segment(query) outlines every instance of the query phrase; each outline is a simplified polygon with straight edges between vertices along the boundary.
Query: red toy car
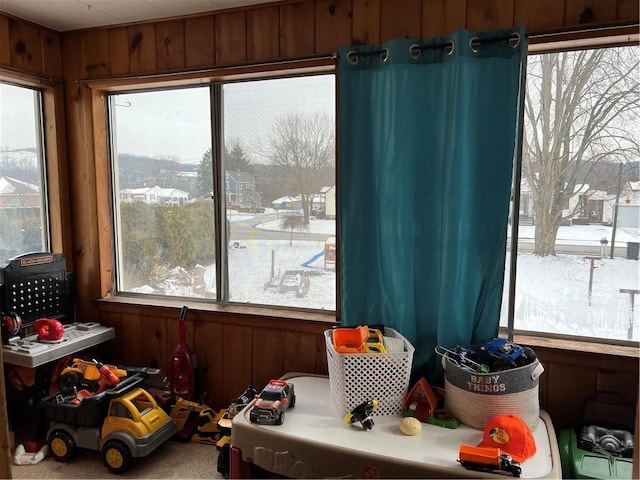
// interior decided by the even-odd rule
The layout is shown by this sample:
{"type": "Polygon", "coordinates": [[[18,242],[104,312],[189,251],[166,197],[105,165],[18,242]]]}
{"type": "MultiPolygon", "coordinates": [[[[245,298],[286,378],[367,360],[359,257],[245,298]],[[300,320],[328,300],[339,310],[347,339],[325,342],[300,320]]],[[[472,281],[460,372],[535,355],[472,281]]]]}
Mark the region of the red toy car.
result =
{"type": "Polygon", "coordinates": [[[295,399],[294,385],[282,380],[271,380],[256,398],[256,400],[249,414],[250,422],[272,425],[281,425],[284,421],[285,409],[295,407],[295,399]]]}

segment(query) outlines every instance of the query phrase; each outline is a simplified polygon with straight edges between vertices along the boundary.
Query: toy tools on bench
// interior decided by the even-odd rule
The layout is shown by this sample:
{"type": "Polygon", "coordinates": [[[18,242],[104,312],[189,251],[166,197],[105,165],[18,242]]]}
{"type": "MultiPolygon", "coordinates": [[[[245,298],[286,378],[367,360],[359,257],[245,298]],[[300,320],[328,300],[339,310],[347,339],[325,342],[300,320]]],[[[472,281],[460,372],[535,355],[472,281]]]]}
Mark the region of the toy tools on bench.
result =
{"type": "Polygon", "coordinates": [[[387,351],[384,345],[382,332],[378,329],[372,328],[366,325],[351,328],[345,327],[335,328],[332,333],[334,349],[339,353],[386,353],[387,351]]]}

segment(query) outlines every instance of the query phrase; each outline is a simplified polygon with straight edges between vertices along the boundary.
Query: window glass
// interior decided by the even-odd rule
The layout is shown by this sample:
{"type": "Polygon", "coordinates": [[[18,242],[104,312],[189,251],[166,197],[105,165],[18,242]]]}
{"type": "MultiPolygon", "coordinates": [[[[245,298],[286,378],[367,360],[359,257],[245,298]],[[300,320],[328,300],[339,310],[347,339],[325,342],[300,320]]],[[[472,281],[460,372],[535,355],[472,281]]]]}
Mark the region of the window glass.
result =
{"type": "Polygon", "coordinates": [[[336,306],[335,260],[334,256],[336,207],[335,198],[335,79],[333,75],[315,76],[254,81],[223,85],[224,170],[226,189],[226,210],[230,228],[228,251],[229,301],[335,310],[336,306]]]}
{"type": "Polygon", "coordinates": [[[504,292],[501,325],[507,326],[511,306],[516,330],[572,335],[613,340],[639,340],[640,336],[638,319],[640,311],[640,273],[638,255],[640,236],[640,195],[638,141],[640,105],[640,46],[630,46],[538,54],[528,56],[521,178],[516,178],[520,191],[517,215],[511,210],[508,245],[511,251],[511,234],[517,229],[517,252],[507,251],[507,279],[504,292]],[[510,257],[517,253],[514,304],[509,306],[510,257]]]}
{"type": "Polygon", "coordinates": [[[46,191],[44,179],[44,163],[42,141],[41,95],[39,91],[0,82],[0,261],[5,261],[15,256],[30,252],[49,251],[48,213],[46,207],[46,191]]]}
{"type": "Polygon", "coordinates": [[[112,156],[114,163],[114,189],[117,238],[117,275],[119,291],[162,295],[192,297],[215,297],[215,255],[213,209],[210,191],[200,195],[197,184],[197,168],[201,159],[211,148],[211,129],[208,88],[199,87],[112,95],[109,106],[112,130],[112,156]]]}
{"type": "Polygon", "coordinates": [[[115,94],[110,97],[111,137],[114,178],[118,291],[122,292],[178,296],[254,304],[332,310],[336,308],[335,201],[335,78],[332,74],[230,83],[216,86],[115,94]],[[225,213],[220,232],[216,232],[215,212],[225,213]],[[212,107],[212,91],[221,98],[220,109],[212,107]],[[221,132],[212,135],[211,111],[221,132]],[[216,253],[216,235],[221,236],[220,251],[216,253]],[[212,144],[212,137],[222,139],[219,145],[212,144]]]}

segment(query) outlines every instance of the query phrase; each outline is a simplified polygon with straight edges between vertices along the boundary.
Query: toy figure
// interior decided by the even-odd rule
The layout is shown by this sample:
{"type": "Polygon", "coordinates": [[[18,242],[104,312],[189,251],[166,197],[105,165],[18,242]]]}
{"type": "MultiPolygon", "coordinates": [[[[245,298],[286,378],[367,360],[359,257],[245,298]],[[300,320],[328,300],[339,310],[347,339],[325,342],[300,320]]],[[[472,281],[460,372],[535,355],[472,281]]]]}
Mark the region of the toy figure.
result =
{"type": "Polygon", "coordinates": [[[373,428],[374,424],[372,417],[373,412],[378,408],[378,402],[375,398],[371,400],[366,401],[353,408],[350,412],[345,415],[344,419],[346,423],[352,425],[356,422],[360,422],[365,431],[373,428]]]}

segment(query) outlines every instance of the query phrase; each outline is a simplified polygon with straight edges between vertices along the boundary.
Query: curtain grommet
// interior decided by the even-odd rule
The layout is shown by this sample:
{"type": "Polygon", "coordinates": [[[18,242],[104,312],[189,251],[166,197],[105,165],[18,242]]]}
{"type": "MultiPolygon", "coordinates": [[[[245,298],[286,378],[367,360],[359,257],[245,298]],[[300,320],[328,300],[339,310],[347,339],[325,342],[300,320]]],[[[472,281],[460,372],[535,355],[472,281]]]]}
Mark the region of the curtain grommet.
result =
{"type": "Polygon", "coordinates": [[[477,37],[472,37],[469,41],[469,46],[471,50],[475,53],[479,51],[481,46],[481,42],[479,38],[477,37]]]}
{"type": "Polygon", "coordinates": [[[455,42],[451,40],[449,40],[444,46],[444,50],[445,54],[449,56],[452,55],[455,49],[455,42]]]}
{"type": "Polygon", "coordinates": [[[356,65],[358,63],[359,57],[356,51],[349,51],[346,56],[346,59],[348,63],[352,65],[356,65]]]}
{"type": "Polygon", "coordinates": [[[521,40],[521,36],[519,32],[515,32],[509,37],[508,41],[508,45],[512,48],[516,49],[519,45],[521,40]]]}
{"type": "Polygon", "coordinates": [[[422,52],[422,50],[421,46],[417,44],[414,44],[409,47],[409,52],[411,56],[413,59],[417,59],[421,56],[422,52]]]}
{"type": "Polygon", "coordinates": [[[382,62],[385,63],[388,61],[389,56],[389,52],[388,48],[385,48],[380,52],[379,57],[382,62]]]}

